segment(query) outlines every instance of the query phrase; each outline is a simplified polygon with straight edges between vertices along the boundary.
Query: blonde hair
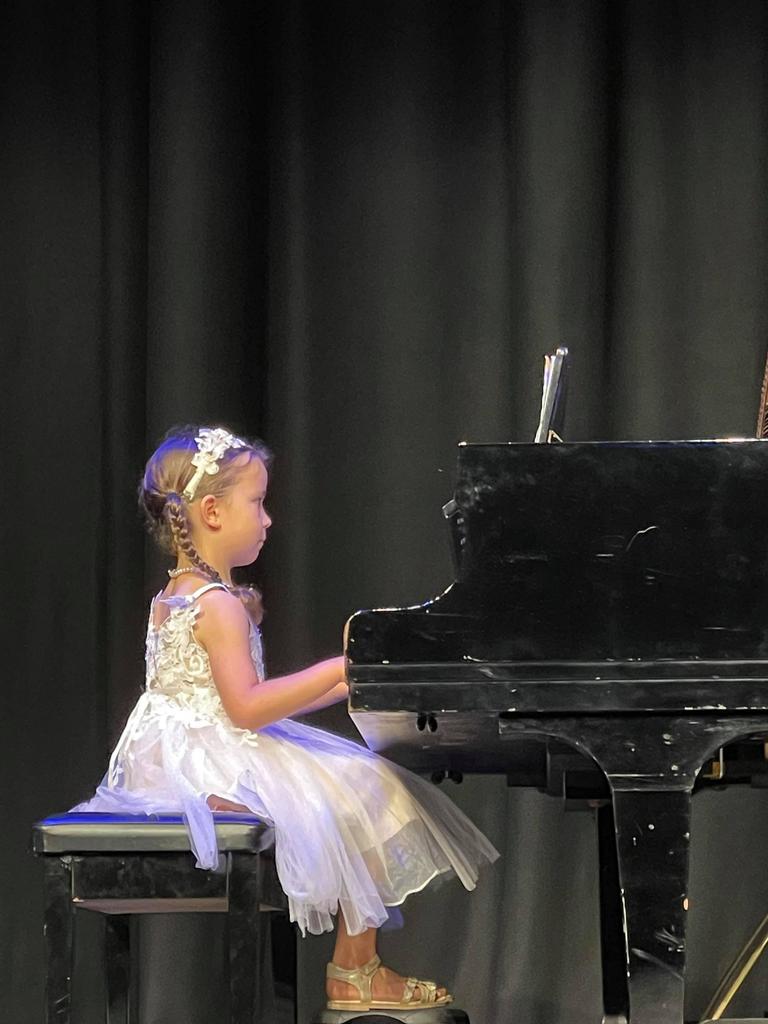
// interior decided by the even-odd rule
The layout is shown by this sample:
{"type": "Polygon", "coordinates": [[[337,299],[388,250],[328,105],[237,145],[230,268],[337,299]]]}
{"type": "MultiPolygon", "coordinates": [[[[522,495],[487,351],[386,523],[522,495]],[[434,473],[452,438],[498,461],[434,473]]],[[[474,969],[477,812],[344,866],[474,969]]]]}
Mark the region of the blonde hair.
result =
{"type": "MultiPolygon", "coordinates": [[[[144,514],[148,530],[164,551],[175,556],[181,551],[200,572],[216,582],[222,582],[219,573],[204,561],[194,546],[187,510],[188,501],[182,494],[196,471],[190,459],[199,450],[195,439],[202,428],[192,425],[171,428],[157,449],[150,457],[139,485],[139,505],[144,514]]],[[[220,498],[224,497],[234,484],[241,470],[255,457],[268,466],[272,455],[260,440],[249,441],[239,438],[242,443],[240,447],[227,448],[218,462],[217,474],[207,475],[198,487],[198,495],[210,494],[220,498]],[[240,464],[235,462],[245,454],[249,455],[248,462],[240,464]]],[[[261,595],[255,587],[237,587],[232,590],[240,599],[255,622],[259,623],[263,615],[261,595]]]]}

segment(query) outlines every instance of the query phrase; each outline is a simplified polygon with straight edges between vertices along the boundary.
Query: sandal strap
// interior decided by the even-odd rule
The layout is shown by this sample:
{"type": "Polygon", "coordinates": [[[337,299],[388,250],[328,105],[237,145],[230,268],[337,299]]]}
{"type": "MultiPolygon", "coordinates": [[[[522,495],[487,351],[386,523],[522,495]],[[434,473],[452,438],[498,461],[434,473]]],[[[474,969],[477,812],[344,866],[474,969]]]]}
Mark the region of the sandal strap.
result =
{"type": "Polygon", "coordinates": [[[421,991],[420,998],[414,1002],[431,1004],[436,1002],[437,996],[437,986],[435,982],[428,980],[420,979],[413,977],[409,977],[406,979],[402,1002],[406,1003],[414,1001],[413,997],[417,985],[421,991]]]}
{"type": "Polygon", "coordinates": [[[351,985],[357,989],[361,1002],[371,1001],[371,989],[373,976],[381,965],[380,956],[376,955],[365,964],[350,970],[342,968],[330,961],[326,967],[326,978],[338,980],[351,985]]]}

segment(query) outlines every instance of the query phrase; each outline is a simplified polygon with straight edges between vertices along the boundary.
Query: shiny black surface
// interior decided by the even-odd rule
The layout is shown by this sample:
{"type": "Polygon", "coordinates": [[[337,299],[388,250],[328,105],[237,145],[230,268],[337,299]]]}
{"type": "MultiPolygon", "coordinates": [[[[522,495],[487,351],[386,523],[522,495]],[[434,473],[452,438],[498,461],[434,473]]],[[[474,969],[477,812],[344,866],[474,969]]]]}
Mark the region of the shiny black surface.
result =
{"type": "Polygon", "coordinates": [[[351,715],[370,747],[414,769],[457,778],[465,771],[504,772],[512,785],[532,785],[571,800],[602,799],[599,834],[603,940],[604,1003],[607,1014],[628,1016],[632,1024],[682,1024],[684,1002],[686,909],[691,795],[704,781],[765,783],[765,759],[759,737],[768,735],[768,445],[765,441],[473,446],[460,447],[451,526],[457,578],[442,596],[415,607],[361,611],[348,621],[347,651],[351,715]],[[741,753],[724,755],[725,777],[712,769],[723,748],[741,753]]]}
{"type": "Polygon", "coordinates": [[[451,680],[480,681],[490,673],[535,674],[539,679],[596,675],[595,663],[608,661],[617,678],[641,678],[644,674],[634,660],[677,661],[682,676],[721,675],[720,661],[765,659],[768,655],[768,568],[765,533],[768,498],[768,443],[756,440],[737,442],[676,442],[539,445],[467,445],[459,448],[455,500],[458,511],[451,520],[458,554],[456,582],[443,596],[414,608],[360,612],[350,620],[348,651],[354,678],[369,681],[361,666],[452,664],[451,680]]]}

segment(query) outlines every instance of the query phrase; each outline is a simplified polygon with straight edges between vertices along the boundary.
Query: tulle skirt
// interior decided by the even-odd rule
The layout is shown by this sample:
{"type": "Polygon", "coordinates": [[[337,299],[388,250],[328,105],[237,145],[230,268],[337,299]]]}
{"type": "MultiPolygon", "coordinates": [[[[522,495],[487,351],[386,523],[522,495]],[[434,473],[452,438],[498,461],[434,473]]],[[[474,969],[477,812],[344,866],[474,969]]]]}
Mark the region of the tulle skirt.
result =
{"type": "Polygon", "coordinates": [[[335,912],[342,909],[350,935],[386,923],[389,911],[439,875],[455,873],[467,889],[474,889],[480,864],[498,858],[495,848],[441,789],[353,742],[325,731],[286,719],[256,732],[236,728],[227,720],[189,720],[169,712],[168,702],[146,693],[132,715],[110,762],[110,769],[93,797],[72,810],[135,813],[184,813],[198,867],[212,869],[218,864],[213,814],[206,800],[213,795],[242,805],[274,828],[276,869],[289,903],[290,915],[304,934],[331,930],[335,912]]]}

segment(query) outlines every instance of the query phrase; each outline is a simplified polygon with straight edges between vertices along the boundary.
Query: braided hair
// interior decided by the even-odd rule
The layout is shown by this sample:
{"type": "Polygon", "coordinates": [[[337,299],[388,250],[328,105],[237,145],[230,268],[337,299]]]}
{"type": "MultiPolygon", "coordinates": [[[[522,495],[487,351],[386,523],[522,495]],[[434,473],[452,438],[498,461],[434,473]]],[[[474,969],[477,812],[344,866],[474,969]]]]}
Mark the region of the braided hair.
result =
{"type": "MultiPolygon", "coordinates": [[[[200,556],[192,540],[190,523],[187,512],[188,502],[182,493],[196,471],[190,459],[197,451],[196,437],[200,430],[200,426],[182,426],[171,429],[147,463],[139,487],[139,503],[149,531],[163,550],[173,555],[182,552],[200,572],[214,582],[223,582],[219,573],[200,556]]],[[[268,466],[272,455],[261,441],[252,441],[244,441],[241,447],[227,449],[218,462],[219,471],[214,475],[205,477],[206,485],[199,493],[222,497],[235,482],[242,465],[234,463],[243,454],[258,458],[268,466]]],[[[256,588],[239,586],[231,590],[242,601],[252,619],[258,624],[263,616],[263,607],[260,593],[256,588]]]]}
{"type": "Polygon", "coordinates": [[[184,506],[184,499],[177,493],[172,491],[167,494],[163,511],[169,526],[176,550],[183,552],[192,563],[205,575],[209,576],[213,581],[222,582],[220,575],[216,570],[203,560],[197,551],[190,536],[189,522],[187,518],[184,506]]]}

